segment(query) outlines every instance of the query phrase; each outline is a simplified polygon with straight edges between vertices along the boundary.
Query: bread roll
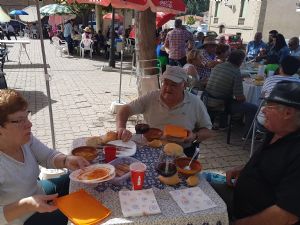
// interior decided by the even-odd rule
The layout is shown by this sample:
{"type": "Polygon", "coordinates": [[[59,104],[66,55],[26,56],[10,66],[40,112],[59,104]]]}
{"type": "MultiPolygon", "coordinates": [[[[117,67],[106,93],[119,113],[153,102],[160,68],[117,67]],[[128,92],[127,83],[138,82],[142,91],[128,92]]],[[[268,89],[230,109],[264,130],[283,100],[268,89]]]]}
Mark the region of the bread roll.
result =
{"type": "Polygon", "coordinates": [[[183,147],[177,144],[173,143],[169,143],[164,146],[164,151],[167,155],[171,156],[175,156],[177,157],[182,155],[183,153],[183,147]]]}
{"type": "Polygon", "coordinates": [[[173,176],[169,177],[165,177],[160,175],[158,178],[161,182],[167,185],[171,185],[170,186],[178,184],[180,181],[179,176],[178,178],[178,173],[174,174],[173,176]]]}
{"type": "Polygon", "coordinates": [[[156,139],[150,142],[148,142],[148,144],[149,146],[154,148],[158,148],[162,146],[162,141],[156,139]]]}
{"type": "Polygon", "coordinates": [[[117,140],[117,133],[113,131],[111,131],[107,132],[103,137],[102,136],[103,144],[105,144],[111,141],[117,140]]]}
{"type": "Polygon", "coordinates": [[[96,148],[103,143],[103,141],[101,137],[99,136],[91,136],[93,137],[88,137],[86,140],[86,144],[87,146],[91,146],[96,148]]]}
{"type": "Polygon", "coordinates": [[[195,175],[193,176],[188,177],[186,181],[187,185],[193,187],[193,186],[197,186],[198,185],[200,181],[198,177],[198,176],[195,175]]]}

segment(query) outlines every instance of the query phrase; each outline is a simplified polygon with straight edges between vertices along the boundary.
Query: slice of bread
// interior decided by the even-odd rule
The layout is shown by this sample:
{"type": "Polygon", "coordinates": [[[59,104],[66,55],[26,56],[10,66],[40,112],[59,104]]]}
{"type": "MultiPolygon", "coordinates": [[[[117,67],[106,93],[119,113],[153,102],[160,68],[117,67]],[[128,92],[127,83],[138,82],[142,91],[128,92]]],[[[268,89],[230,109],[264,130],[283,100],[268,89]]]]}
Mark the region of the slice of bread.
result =
{"type": "Polygon", "coordinates": [[[165,125],[164,130],[164,136],[168,137],[185,138],[187,137],[188,133],[188,132],[185,128],[175,125],[165,125]]]}
{"type": "Polygon", "coordinates": [[[99,136],[91,136],[93,137],[88,137],[86,140],[86,144],[87,146],[91,146],[96,148],[100,145],[103,144],[103,141],[101,137],[99,136]]]}

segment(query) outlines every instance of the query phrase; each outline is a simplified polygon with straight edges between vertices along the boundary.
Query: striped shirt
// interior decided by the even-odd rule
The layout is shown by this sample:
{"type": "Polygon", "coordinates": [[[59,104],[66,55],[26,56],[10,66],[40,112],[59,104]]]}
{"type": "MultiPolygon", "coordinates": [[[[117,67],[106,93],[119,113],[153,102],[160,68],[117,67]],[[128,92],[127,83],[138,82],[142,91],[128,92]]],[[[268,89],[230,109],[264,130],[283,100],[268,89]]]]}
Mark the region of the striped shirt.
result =
{"type": "Polygon", "coordinates": [[[266,79],[262,88],[262,96],[267,97],[268,97],[276,84],[281,81],[296,81],[300,82],[300,79],[296,77],[292,76],[285,76],[279,75],[276,75],[269,77],[266,79]]]}
{"type": "Polygon", "coordinates": [[[180,28],[176,28],[169,32],[168,32],[166,37],[165,44],[169,49],[169,58],[171,59],[178,60],[184,58],[186,55],[186,43],[187,41],[191,41],[193,44],[193,34],[188,31],[180,28]]]}
{"type": "MultiPolygon", "coordinates": [[[[206,88],[207,92],[211,95],[217,98],[224,99],[232,99],[234,96],[237,97],[243,96],[243,89],[241,73],[239,68],[228,62],[220,64],[213,68],[209,79],[206,88]]],[[[215,99],[210,97],[208,100],[208,107],[224,107],[224,100],[215,99]]]]}

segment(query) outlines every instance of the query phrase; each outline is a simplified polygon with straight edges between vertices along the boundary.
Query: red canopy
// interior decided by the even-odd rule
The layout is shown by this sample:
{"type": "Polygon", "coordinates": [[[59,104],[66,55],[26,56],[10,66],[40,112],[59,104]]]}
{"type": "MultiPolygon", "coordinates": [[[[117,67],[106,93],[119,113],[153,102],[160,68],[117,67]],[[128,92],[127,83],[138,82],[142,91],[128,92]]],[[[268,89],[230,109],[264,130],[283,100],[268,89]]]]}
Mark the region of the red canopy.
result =
{"type": "Polygon", "coordinates": [[[175,14],[161,12],[157,12],[156,15],[156,28],[158,28],[162,26],[170,20],[174,18],[175,16],[175,14]]]}
{"type": "Polygon", "coordinates": [[[121,0],[68,0],[68,3],[72,3],[76,1],[76,2],[81,3],[97,4],[105,6],[107,6],[110,4],[115,8],[123,8],[132,9],[140,11],[143,11],[150,7],[153,12],[163,12],[177,14],[185,12],[186,8],[185,4],[184,4],[183,0],[125,0],[127,1],[121,0]]]}
{"type": "MultiPolygon", "coordinates": [[[[158,28],[165,24],[167,22],[175,17],[175,14],[159,12],[157,12],[156,15],[156,28],[158,28]]],[[[135,39],[135,27],[136,26],[132,25],[132,28],[129,35],[129,38],[131,38],[135,39]]]]}
{"type": "MultiPolygon", "coordinates": [[[[116,17],[114,19],[118,21],[123,21],[124,19],[125,18],[121,15],[117,13],[116,12],[114,16],[116,17]]],[[[103,19],[113,20],[112,19],[112,13],[108,13],[104,15],[103,14],[103,19]]]]}

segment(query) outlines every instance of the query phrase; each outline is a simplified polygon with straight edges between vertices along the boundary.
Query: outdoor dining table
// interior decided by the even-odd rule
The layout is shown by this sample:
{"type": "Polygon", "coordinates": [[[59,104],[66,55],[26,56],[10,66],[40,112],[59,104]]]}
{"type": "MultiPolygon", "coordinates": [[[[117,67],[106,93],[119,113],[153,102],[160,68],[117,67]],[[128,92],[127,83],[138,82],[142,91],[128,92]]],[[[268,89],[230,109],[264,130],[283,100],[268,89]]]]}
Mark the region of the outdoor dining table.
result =
{"type": "MultiPolygon", "coordinates": [[[[161,183],[158,179],[158,175],[155,169],[162,148],[151,148],[147,146],[138,146],[135,155],[133,157],[147,165],[145,180],[143,188],[146,189],[152,189],[156,198],[158,204],[162,213],[158,214],[136,217],[123,217],[118,191],[131,190],[131,183],[129,178],[123,186],[118,186],[109,182],[110,181],[92,185],[71,181],[70,184],[70,193],[80,189],[84,189],[112,211],[111,215],[109,217],[102,221],[102,224],[108,225],[115,224],[141,224],[146,225],[155,224],[159,225],[164,224],[181,225],[185,224],[190,225],[225,225],[229,224],[226,204],[224,202],[213,189],[207,181],[200,175],[200,182],[199,187],[216,205],[216,207],[200,211],[185,214],[173,199],[169,192],[173,190],[178,190],[187,188],[185,178],[181,177],[181,183],[175,186],[168,186],[161,183]]],[[[78,146],[73,143],[73,147],[78,147],[78,146]]]]}
{"type": "Polygon", "coordinates": [[[252,81],[250,79],[248,80],[243,81],[243,91],[247,102],[254,104],[258,106],[259,105],[261,101],[260,96],[261,98],[262,85],[257,85],[252,81]]]}
{"type": "Polygon", "coordinates": [[[0,45],[1,43],[6,45],[7,44],[18,44],[20,45],[18,59],[19,64],[21,64],[20,59],[21,61],[21,56],[22,52],[25,52],[28,58],[29,62],[30,60],[31,65],[32,63],[29,57],[26,47],[27,44],[30,44],[30,40],[24,39],[20,40],[0,40],[0,45]]]}

